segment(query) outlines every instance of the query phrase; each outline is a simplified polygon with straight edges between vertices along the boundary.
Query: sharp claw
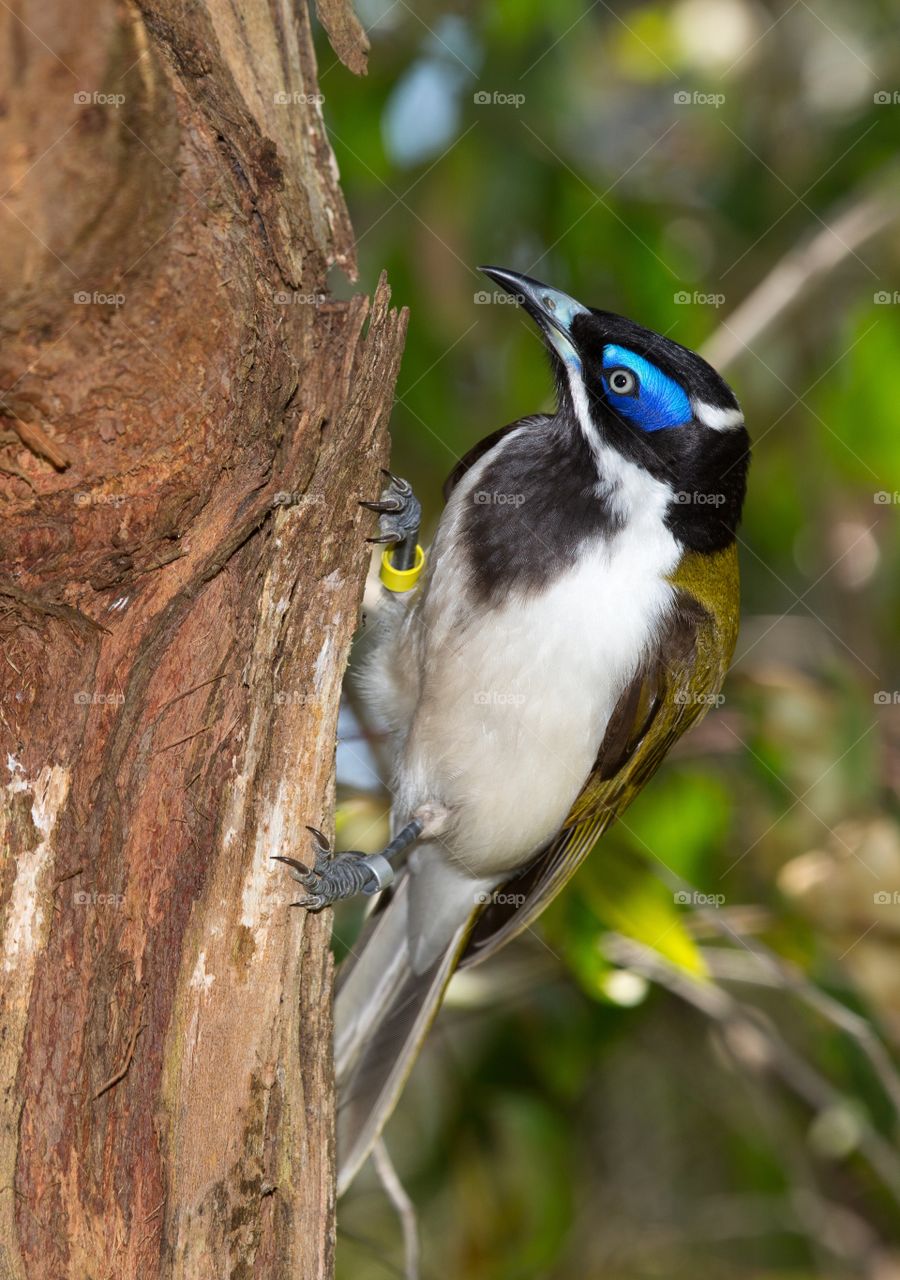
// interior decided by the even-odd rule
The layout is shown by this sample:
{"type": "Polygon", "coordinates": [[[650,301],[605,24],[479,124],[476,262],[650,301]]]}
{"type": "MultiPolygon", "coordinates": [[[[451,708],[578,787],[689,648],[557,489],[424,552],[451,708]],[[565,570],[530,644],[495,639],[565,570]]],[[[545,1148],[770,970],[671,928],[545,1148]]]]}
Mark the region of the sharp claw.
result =
{"type": "Polygon", "coordinates": [[[307,875],[311,874],[311,868],[302,862],[289,856],[277,855],[271,855],[272,860],[277,860],[282,862],[289,866],[303,875],[307,875]]]}
{"type": "Polygon", "coordinates": [[[402,541],[401,535],[396,533],[392,533],[379,536],[369,537],[365,541],[371,544],[389,544],[394,545],[402,541]]]}
{"type": "Polygon", "coordinates": [[[363,507],[379,514],[399,513],[403,508],[402,502],[398,499],[387,499],[387,500],[375,502],[360,500],[358,504],[363,507]]]}
{"type": "Polygon", "coordinates": [[[411,485],[403,479],[395,475],[389,470],[385,468],[381,468],[382,473],[389,478],[391,482],[395,485],[399,493],[406,495],[411,492],[411,485]]]}
{"type": "Polygon", "coordinates": [[[306,824],[306,828],[313,836],[320,848],[326,852],[330,852],[330,843],[324,834],[316,828],[306,824]]]}
{"type": "Polygon", "coordinates": [[[293,907],[301,907],[310,910],[319,910],[325,905],[325,901],[317,895],[308,895],[302,899],[290,904],[293,907]]]}

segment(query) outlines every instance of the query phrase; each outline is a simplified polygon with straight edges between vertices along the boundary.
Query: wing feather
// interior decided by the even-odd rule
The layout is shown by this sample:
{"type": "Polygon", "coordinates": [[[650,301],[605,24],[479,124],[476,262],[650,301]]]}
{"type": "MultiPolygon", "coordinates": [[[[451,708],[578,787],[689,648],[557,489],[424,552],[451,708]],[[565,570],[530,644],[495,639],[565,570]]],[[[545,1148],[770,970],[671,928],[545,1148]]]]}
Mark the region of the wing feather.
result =
{"type": "Polygon", "coordinates": [[[526,416],[492,432],[474,445],[460,460],[448,476],[443,485],[443,497],[446,502],[461,479],[480,459],[505,437],[521,427],[547,422],[551,416],[546,413],[526,416]]]}

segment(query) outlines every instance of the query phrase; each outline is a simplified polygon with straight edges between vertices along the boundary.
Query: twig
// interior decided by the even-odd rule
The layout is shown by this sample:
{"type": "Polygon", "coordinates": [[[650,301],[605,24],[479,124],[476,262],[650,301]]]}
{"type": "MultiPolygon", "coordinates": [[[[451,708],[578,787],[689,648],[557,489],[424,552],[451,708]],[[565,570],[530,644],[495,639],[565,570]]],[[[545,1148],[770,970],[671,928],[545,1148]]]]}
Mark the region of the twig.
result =
{"type": "Polygon", "coordinates": [[[131,1037],[122,1066],[108,1079],[92,1097],[92,1101],[96,1101],[124,1078],[130,1067],[133,1057],[138,1036],[145,1027],[146,1023],[139,1023],[131,1037]]]}
{"type": "Polygon", "coordinates": [[[224,678],[224,673],[220,673],[219,675],[215,675],[193,685],[187,689],[175,694],[160,707],[154,718],[154,723],[158,720],[163,713],[172,706],[199,690],[224,678]]]}
{"type": "Polygon", "coordinates": [[[215,722],[203,726],[194,732],[158,748],[154,754],[160,754],[175,747],[183,744],[202,734],[207,732],[215,727],[215,722]]]}
{"type": "Polygon", "coordinates": [[[724,369],[735,361],[762,331],[768,328],[804,294],[809,292],[858,248],[891,225],[900,215],[900,209],[894,189],[895,175],[893,171],[876,194],[869,194],[852,205],[810,239],[806,238],[786,253],[762,281],[715,332],[702,348],[702,354],[715,368],[724,369]]]}
{"type": "Polygon", "coordinates": [[[13,428],[22,443],[35,455],[48,461],[58,470],[65,470],[71,465],[71,461],[67,455],[46,433],[38,424],[23,422],[9,406],[3,406],[2,413],[11,420],[13,428]]]}
{"type": "MultiPolygon", "coordinates": [[[[704,955],[714,976],[737,981],[750,982],[788,991],[854,1040],[869,1062],[900,1120],[900,1078],[884,1042],[868,1022],[854,1011],[810,981],[797,966],[786,961],[759,939],[736,927],[733,913],[701,906],[693,914],[708,927],[711,934],[720,936],[735,944],[735,951],[704,949],[704,955]],[[755,964],[755,978],[750,977],[747,968],[740,969],[739,956],[744,955],[755,964]]],[[[675,891],[692,891],[694,887],[680,876],[661,869],[659,877],[675,891]]]]}
{"type": "Polygon", "coordinates": [[[404,1268],[405,1280],[419,1280],[419,1251],[418,1228],[415,1207],[399,1178],[390,1157],[383,1139],[379,1137],[372,1151],[373,1165],[385,1191],[397,1213],[401,1224],[404,1242],[404,1268]]]}
{"type": "MultiPolygon", "coordinates": [[[[745,1040],[755,1066],[769,1068],[816,1113],[846,1103],[845,1095],[797,1054],[771,1024],[762,1020],[758,1011],[741,1003],[718,985],[698,981],[676,967],[651,948],[623,935],[609,934],[602,941],[602,953],[612,962],[632,969],[676,995],[725,1027],[731,1027],[736,1034],[730,1038],[732,1052],[738,1052],[741,1037],[745,1040]]],[[[878,1133],[869,1122],[860,1119],[858,1150],[895,1200],[900,1202],[900,1165],[895,1148],[878,1133]]]]}
{"type": "Polygon", "coordinates": [[[900,1080],[884,1044],[865,1019],[805,978],[797,968],[774,954],[757,939],[752,946],[741,952],[712,947],[703,949],[703,957],[714,976],[722,980],[762,985],[791,992],[833,1025],[853,1039],[867,1058],[900,1120],[900,1080]]]}
{"type": "Polygon", "coordinates": [[[81,864],[73,870],[66,873],[58,877],[54,882],[52,887],[54,891],[63,884],[80,874],[85,870],[85,864],[81,864]]]}

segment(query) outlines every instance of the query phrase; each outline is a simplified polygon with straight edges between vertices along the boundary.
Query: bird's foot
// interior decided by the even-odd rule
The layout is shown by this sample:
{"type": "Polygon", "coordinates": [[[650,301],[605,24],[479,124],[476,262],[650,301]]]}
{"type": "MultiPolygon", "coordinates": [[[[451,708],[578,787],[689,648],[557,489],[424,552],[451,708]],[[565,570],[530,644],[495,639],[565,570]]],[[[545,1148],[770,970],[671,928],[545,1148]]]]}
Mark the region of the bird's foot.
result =
{"type": "Polygon", "coordinates": [[[409,565],[412,565],[421,519],[421,505],[415,496],[409,483],[382,468],[384,475],[388,477],[388,483],[377,502],[361,501],[360,505],[379,514],[379,535],[366,540],[373,543],[395,545],[394,563],[397,568],[406,568],[410,566],[399,562],[401,551],[408,549],[410,553],[409,565]]]}
{"type": "Polygon", "coordinates": [[[315,828],[307,827],[313,838],[315,861],[312,867],[292,857],[273,855],[274,859],[283,862],[290,868],[292,876],[308,891],[305,897],[292,904],[315,912],[339,900],[352,897],[358,893],[371,894],[385,887],[394,877],[388,861],[380,854],[368,855],[355,850],[333,855],[326,837],[315,828]]]}
{"type": "Polygon", "coordinates": [[[292,905],[299,906],[315,911],[361,892],[370,895],[387,887],[394,880],[394,873],[389,860],[415,841],[423,830],[423,821],[415,817],[402,828],[381,853],[368,855],[354,850],[332,856],[327,838],[314,827],[306,827],[312,835],[316,857],[312,868],[292,857],[273,854],[273,858],[287,864],[294,878],[309,891],[305,897],[292,905]]]}

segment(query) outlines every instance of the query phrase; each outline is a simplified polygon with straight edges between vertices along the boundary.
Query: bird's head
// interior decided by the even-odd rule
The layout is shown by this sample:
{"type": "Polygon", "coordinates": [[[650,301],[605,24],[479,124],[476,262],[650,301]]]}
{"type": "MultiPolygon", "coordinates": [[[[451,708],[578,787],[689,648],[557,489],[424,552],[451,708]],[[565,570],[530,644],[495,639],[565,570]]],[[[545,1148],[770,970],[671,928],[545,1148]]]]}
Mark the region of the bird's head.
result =
{"type": "Polygon", "coordinates": [[[533,278],[500,268],[482,266],[481,270],[515,297],[537,323],[545,339],[555,371],[559,397],[559,418],[584,437],[602,473],[608,449],[642,468],[671,489],[668,523],[686,547],[711,551],[733,539],[743,503],[749,459],[749,439],[739,405],[731,388],[703,358],[676,342],[619,315],[588,307],[533,278]]]}

